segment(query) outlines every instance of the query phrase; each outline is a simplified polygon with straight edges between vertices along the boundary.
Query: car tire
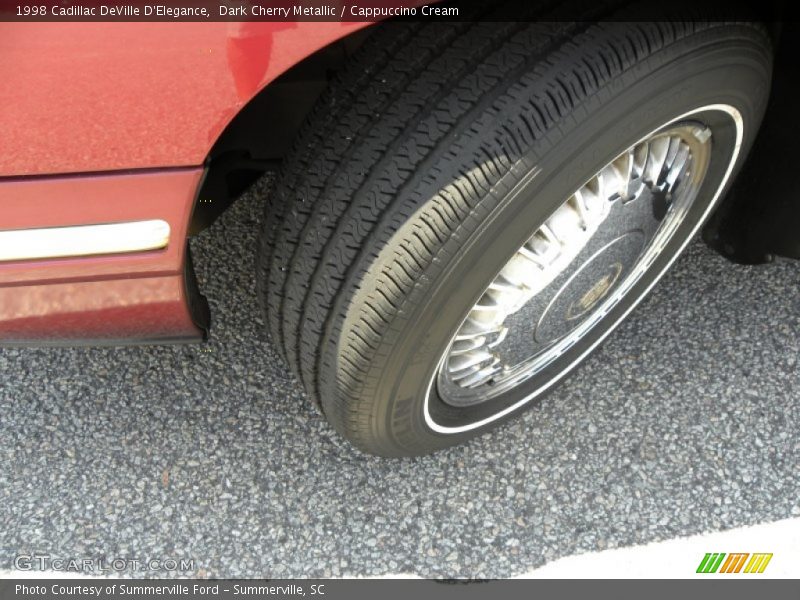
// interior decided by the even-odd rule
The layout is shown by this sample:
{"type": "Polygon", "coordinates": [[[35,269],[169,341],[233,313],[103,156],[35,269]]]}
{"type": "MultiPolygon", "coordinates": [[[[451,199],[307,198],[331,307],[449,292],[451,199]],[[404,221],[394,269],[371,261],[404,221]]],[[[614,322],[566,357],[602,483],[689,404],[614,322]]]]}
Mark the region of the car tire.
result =
{"type": "Polygon", "coordinates": [[[465,441],[536,403],[593,350],[648,292],[708,217],[744,158],[758,128],[768,94],[771,70],[770,41],[763,29],[752,24],[632,23],[480,23],[388,23],[378,28],[319,100],[278,177],[267,206],[257,257],[258,287],[273,342],[332,425],[360,449],[383,456],[416,456],[465,441]],[[508,285],[512,262],[520,256],[535,261],[552,250],[559,268],[531,263],[539,279],[508,285]],[[496,310],[486,322],[497,326],[497,296],[517,294],[502,307],[500,325],[470,339],[485,310],[496,310]],[[578,224],[550,240],[555,216],[563,213],[578,224]],[[595,201],[599,226],[583,214],[591,194],[595,201]],[[496,341],[503,329],[514,339],[514,349],[496,341]],[[601,233],[612,241],[598,246],[601,233]]]}

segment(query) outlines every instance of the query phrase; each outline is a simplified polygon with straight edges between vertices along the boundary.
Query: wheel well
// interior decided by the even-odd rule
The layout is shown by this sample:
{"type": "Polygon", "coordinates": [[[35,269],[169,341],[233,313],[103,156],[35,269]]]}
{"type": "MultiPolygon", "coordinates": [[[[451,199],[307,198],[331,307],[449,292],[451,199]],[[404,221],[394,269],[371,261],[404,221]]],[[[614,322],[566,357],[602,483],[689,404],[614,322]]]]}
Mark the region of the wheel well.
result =
{"type": "Polygon", "coordinates": [[[790,147],[800,126],[800,118],[795,107],[795,100],[800,90],[800,75],[795,66],[795,41],[800,33],[800,25],[794,21],[780,24],[774,22],[771,27],[775,53],[772,88],[764,119],[752,149],[721,206],[717,209],[704,230],[703,237],[707,244],[723,256],[737,263],[756,264],[771,262],[775,255],[800,259],[800,235],[797,230],[800,223],[800,184],[795,176],[799,162],[793,153],[780,150],[790,147]]]}
{"type": "Polygon", "coordinates": [[[193,235],[206,228],[256,180],[267,171],[276,170],[317,99],[331,79],[369,34],[372,28],[366,28],[354,32],[324,47],[301,61],[265,87],[248,102],[231,121],[217,140],[205,161],[206,174],[198,195],[188,233],[193,235]]]}

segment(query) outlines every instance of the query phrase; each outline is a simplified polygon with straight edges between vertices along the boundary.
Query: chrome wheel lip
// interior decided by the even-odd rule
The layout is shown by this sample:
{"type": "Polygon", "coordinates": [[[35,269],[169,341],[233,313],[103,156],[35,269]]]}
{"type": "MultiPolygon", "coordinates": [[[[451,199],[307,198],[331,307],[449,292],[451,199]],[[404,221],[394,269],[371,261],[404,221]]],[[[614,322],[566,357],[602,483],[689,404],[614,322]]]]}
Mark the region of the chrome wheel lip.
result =
{"type": "MultiPolygon", "coordinates": [[[[467,432],[489,424],[515,411],[544,393],[564,377],[601,343],[631,312],[657,283],[689,243],[715,207],[730,177],[740,153],[744,132],[742,114],[734,107],[727,104],[708,104],[682,114],[661,125],[639,139],[632,147],[643,142],[670,126],[698,114],[713,111],[724,113],[730,117],[735,127],[735,139],[729,160],[719,184],[707,206],[692,228],[685,236],[680,245],[660,270],[654,274],[648,286],[636,296],[626,310],[603,330],[595,341],[556,374],[532,392],[510,405],[488,416],[463,425],[448,426],[438,423],[432,418],[430,409],[431,395],[440,371],[448,357],[448,351],[444,352],[440,360],[433,370],[427,385],[423,407],[425,423],[432,430],[441,434],[455,434],[467,432]]],[[[628,286],[625,293],[613,299],[603,316],[612,310],[633,286],[628,286]]],[[[637,282],[650,266],[649,264],[637,277],[637,282]]],[[[674,236],[674,231],[665,242],[669,242],[674,236]]]]}

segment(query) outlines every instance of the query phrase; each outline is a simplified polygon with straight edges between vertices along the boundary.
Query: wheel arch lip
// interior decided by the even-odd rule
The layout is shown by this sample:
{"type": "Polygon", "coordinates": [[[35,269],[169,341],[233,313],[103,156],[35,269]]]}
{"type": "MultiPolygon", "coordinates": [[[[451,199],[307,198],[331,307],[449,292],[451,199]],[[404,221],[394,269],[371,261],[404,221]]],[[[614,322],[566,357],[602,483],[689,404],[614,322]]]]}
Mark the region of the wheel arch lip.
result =
{"type": "Polygon", "coordinates": [[[431,393],[442,363],[447,357],[446,352],[441,358],[430,376],[426,389],[423,404],[423,415],[426,426],[438,434],[451,435],[469,432],[497,421],[511,414],[543,394],[565,377],[575,368],[597,347],[601,344],[638,305],[660,280],[700,229],[716,207],[729,181],[740,155],[745,133],[743,118],[739,110],[729,104],[708,104],[680,114],[641,137],[636,144],[653,135],[666,126],[704,112],[717,111],[727,114],[731,119],[736,129],[736,136],[730,159],[723,176],[709,203],[701,216],[675,252],[634,301],[602,334],[599,338],[548,381],[516,402],[493,414],[465,425],[447,426],[436,422],[431,416],[430,405],[431,393]]]}

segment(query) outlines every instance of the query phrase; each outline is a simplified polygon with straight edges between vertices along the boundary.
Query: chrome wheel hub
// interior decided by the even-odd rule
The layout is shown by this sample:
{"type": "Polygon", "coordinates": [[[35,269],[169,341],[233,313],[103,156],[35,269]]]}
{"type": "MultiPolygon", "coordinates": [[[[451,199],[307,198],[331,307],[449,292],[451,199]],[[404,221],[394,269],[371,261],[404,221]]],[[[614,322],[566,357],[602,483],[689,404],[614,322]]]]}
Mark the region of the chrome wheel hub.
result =
{"type": "Polygon", "coordinates": [[[538,373],[590,331],[631,288],[660,253],[686,215],[707,172],[712,141],[711,130],[698,123],[686,122],[669,127],[632,146],[604,167],[560,205],[506,263],[465,318],[442,358],[436,381],[441,400],[457,407],[486,402],[538,373]]]}

